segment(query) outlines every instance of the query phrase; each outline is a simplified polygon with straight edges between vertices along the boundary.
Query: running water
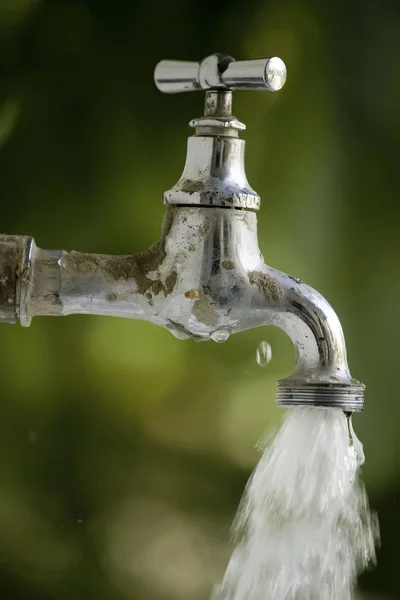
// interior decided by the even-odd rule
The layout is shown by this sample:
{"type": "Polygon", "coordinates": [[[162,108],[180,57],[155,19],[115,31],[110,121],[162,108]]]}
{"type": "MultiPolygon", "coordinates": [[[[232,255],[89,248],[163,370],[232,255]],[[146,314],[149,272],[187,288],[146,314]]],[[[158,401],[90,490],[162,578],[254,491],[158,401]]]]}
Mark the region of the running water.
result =
{"type": "Polygon", "coordinates": [[[214,590],[212,600],[352,600],[358,573],[376,562],[375,546],[379,543],[379,527],[376,515],[371,513],[364,486],[359,477],[359,467],[364,461],[362,445],[354,434],[350,419],[341,411],[312,408],[298,408],[289,411],[281,428],[272,441],[263,444],[263,455],[248,484],[234,524],[234,537],[236,545],[222,582],[214,590]]]}

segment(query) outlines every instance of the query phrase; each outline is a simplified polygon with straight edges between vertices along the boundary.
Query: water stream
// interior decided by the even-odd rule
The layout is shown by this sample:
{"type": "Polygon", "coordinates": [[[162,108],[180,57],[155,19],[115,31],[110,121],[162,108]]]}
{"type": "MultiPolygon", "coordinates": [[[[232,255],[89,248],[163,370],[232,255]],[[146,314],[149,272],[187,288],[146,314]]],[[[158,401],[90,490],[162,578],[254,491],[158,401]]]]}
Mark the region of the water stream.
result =
{"type": "Polygon", "coordinates": [[[273,439],[265,440],[261,448],[263,454],[246,488],[233,528],[235,547],[222,582],[215,587],[211,600],[352,600],[358,574],[376,562],[375,548],[379,542],[379,528],[376,515],[370,511],[367,496],[358,470],[364,461],[362,445],[354,434],[350,420],[340,411],[311,408],[297,408],[289,411],[282,426],[273,439]]]}

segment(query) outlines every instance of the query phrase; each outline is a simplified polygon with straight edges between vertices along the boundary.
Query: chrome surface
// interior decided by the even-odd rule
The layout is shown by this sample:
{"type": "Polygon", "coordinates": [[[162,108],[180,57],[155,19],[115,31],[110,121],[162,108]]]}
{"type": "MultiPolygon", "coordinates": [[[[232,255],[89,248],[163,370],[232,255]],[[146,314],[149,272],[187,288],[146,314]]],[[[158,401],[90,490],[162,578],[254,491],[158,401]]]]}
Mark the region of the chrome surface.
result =
{"type": "Polygon", "coordinates": [[[177,93],[189,91],[208,90],[258,90],[277,91],[282,88],[286,80],[286,66],[280,58],[276,57],[266,59],[242,61],[236,61],[231,57],[215,55],[211,55],[199,63],[193,62],[166,60],[159,62],[155,69],[154,78],[157,88],[164,93],[177,93]]]}
{"type": "Polygon", "coordinates": [[[204,116],[190,121],[190,126],[195,128],[195,135],[188,139],[186,163],[181,177],[175,185],[164,194],[164,202],[170,205],[228,207],[258,210],[260,206],[260,198],[247,181],[244,164],[244,141],[238,138],[239,132],[245,130],[245,125],[232,115],[232,89],[264,89],[276,91],[284,85],[286,77],[286,69],[282,60],[278,58],[236,62],[230,57],[213,55],[198,63],[181,63],[177,61],[160,61],[155,70],[155,82],[161,91],[174,93],[191,89],[207,90],[205,96],[204,116]],[[193,80],[195,70],[193,64],[197,64],[198,72],[193,80]],[[187,77],[192,77],[192,89],[189,85],[187,77]]]}
{"type": "MultiPolygon", "coordinates": [[[[281,328],[292,340],[296,350],[296,369],[292,375],[278,382],[277,401],[282,406],[316,406],[354,411],[363,408],[364,386],[350,376],[342,328],[337,316],[324,297],[298,279],[267,266],[259,250],[255,209],[259,208],[259,197],[248,184],[244,168],[244,141],[236,136],[244,126],[231,115],[233,93],[226,91],[207,91],[204,117],[193,121],[195,135],[189,138],[186,163],[182,177],[165,196],[167,206],[161,240],[141,254],[123,256],[97,255],[37,248],[32,238],[21,236],[0,236],[0,322],[14,322],[19,317],[22,325],[29,326],[32,317],[40,315],[66,315],[78,313],[116,316],[145,320],[166,328],[179,339],[210,340],[222,343],[232,334],[269,324],[281,328]]],[[[181,91],[195,71],[192,63],[184,63],[180,76],[176,75],[175,86],[181,91]]],[[[270,85],[281,85],[278,62],[268,73],[268,63],[264,69],[270,85]]],[[[246,65],[248,78],[255,81],[260,61],[249,61],[255,65],[246,65]]],[[[231,75],[237,86],[244,77],[240,72],[240,63],[234,63],[239,70],[231,75]]],[[[202,85],[212,84],[212,75],[205,71],[201,76],[202,85]]],[[[211,69],[215,63],[211,60],[203,64],[203,69],[211,69]]],[[[233,62],[225,61],[225,75],[233,62]]]]}
{"type": "Polygon", "coordinates": [[[232,113],[232,91],[224,91],[222,92],[210,91],[205,93],[205,98],[204,117],[231,117],[232,113]]]}
{"type": "Polygon", "coordinates": [[[22,297],[20,311],[25,316],[23,324],[28,325],[32,317],[38,315],[66,315],[78,313],[116,316],[140,319],[165,327],[180,339],[225,341],[231,334],[266,325],[273,325],[283,329],[293,342],[296,350],[296,372],[278,383],[278,403],[283,406],[304,405],[326,406],[351,411],[362,409],[364,386],[351,378],[347,364],[343,332],[335,312],[320,294],[299,280],[265,265],[258,246],[256,213],[247,210],[204,207],[168,207],[161,240],[142,254],[122,257],[42,250],[35,245],[30,263],[30,273],[26,273],[25,284],[32,292],[22,297]]]}
{"type": "Polygon", "coordinates": [[[245,140],[227,136],[203,136],[190,136],[188,142],[186,163],[181,177],[175,186],[164,194],[164,202],[168,204],[189,206],[194,205],[244,208],[256,210],[260,208],[260,199],[256,192],[251,188],[246,177],[244,163],[245,140]]]}

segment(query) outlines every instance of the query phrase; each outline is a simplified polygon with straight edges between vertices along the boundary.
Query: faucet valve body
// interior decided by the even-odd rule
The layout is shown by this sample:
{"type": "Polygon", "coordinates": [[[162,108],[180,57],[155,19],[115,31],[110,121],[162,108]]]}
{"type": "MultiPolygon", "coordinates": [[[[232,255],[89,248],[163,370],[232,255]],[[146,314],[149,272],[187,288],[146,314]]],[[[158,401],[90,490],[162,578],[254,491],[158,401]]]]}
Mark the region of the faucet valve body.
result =
{"type": "Polygon", "coordinates": [[[211,55],[199,63],[172,61],[161,61],[156,67],[154,77],[158,89],[165,93],[174,93],[199,90],[206,91],[204,115],[191,121],[189,125],[195,129],[195,135],[189,138],[186,162],[182,176],[174,187],[163,194],[165,204],[190,206],[195,205],[258,210],[260,206],[260,198],[250,186],[245,175],[244,162],[245,141],[238,138],[239,132],[245,130],[245,125],[232,115],[232,90],[253,90],[276,91],[282,88],[286,79],[286,67],[279,57],[250,61],[236,61],[231,57],[220,55],[211,55]]]}

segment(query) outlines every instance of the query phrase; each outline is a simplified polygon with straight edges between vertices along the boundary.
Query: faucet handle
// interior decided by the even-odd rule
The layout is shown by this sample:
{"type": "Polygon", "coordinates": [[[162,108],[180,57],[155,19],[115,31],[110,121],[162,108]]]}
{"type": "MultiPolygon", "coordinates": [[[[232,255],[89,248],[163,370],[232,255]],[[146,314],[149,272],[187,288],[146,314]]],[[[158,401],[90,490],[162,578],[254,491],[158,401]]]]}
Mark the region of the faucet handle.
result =
{"type": "Polygon", "coordinates": [[[162,93],[177,93],[190,91],[225,90],[256,90],[277,91],[281,89],[285,83],[287,73],[285,64],[280,58],[276,57],[265,59],[242,61],[236,61],[230,56],[215,54],[206,58],[199,63],[181,61],[163,60],[157,64],[154,74],[154,80],[157,87],[162,93]]]}

